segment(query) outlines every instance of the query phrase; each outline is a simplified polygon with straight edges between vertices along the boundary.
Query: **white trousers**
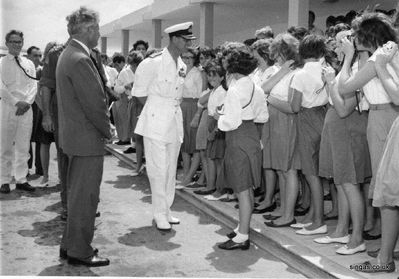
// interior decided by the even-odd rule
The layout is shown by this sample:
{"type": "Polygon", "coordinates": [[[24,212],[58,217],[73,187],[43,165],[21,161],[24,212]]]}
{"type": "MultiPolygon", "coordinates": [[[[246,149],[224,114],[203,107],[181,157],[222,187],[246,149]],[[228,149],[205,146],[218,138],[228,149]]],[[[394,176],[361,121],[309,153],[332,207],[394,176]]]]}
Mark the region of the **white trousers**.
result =
{"type": "Polygon", "coordinates": [[[175,194],[176,175],[177,167],[177,163],[181,142],[169,143],[144,137],[144,146],[146,162],[146,168],[151,188],[153,212],[155,220],[167,218],[170,214],[170,208],[173,203],[175,194]]]}
{"type": "Polygon", "coordinates": [[[17,183],[23,183],[27,181],[26,176],[28,172],[28,165],[30,141],[32,130],[32,126],[33,116],[31,107],[24,115],[16,116],[17,107],[11,105],[6,103],[2,100],[0,100],[0,136],[1,140],[0,145],[0,183],[5,184],[11,182],[13,166],[15,171],[14,175],[17,183]]]}

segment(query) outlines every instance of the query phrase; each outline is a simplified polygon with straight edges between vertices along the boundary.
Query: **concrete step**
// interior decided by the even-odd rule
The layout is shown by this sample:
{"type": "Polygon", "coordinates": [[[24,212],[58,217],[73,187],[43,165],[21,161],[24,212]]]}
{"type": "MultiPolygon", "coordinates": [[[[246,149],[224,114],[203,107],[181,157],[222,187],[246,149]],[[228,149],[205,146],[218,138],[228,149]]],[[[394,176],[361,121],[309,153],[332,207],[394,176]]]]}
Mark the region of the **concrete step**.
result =
{"type": "MultiPolygon", "coordinates": [[[[365,252],[349,256],[339,256],[334,251],[342,245],[321,245],[314,242],[313,239],[321,236],[300,236],[296,234],[292,228],[273,228],[265,226],[262,215],[258,215],[254,214],[251,223],[250,238],[253,244],[262,249],[269,252],[306,276],[310,278],[397,278],[397,273],[391,274],[380,273],[376,276],[358,272],[351,270],[350,265],[360,263],[370,259],[365,252]]],[[[238,210],[234,208],[235,202],[228,203],[217,201],[209,201],[200,196],[193,193],[193,190],[185,188],[181,190],[176,190],[176,195],[192,204],[228,227],[233,229],[237,226],[238,220],[238,210]]],[[[135,164],[135,154],[123,154],[122,148],[114,145],[107,145],[106,150],[133,168],[135,164]]],[[[335,228],[336,221],[327,221],[329,232],[335,228]]],[[[371,244],[367,244],[369,248],[371,244]]]]}

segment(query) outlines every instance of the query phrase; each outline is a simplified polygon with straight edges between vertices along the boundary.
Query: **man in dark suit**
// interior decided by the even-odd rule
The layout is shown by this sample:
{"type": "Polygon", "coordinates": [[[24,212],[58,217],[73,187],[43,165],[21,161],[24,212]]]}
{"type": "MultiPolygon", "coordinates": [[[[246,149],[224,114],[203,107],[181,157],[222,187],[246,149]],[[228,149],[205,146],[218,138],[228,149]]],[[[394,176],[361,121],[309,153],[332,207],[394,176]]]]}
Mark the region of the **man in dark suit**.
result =
{"type": "Polygon", "coordinates": [[[94,233],[95,217],[99,199],[99,190],[102,178],[104,155],[104,146],[105,140],[111,138],[109,118],[107,113],[106,96],[100,74],[90,55],[90,50],[96,46],[99,38],[98,15],[95,11],[82,7],[67,17],[68,25],[68,31],[72,39],[59,58],[56,73],[56,80],[59,121],[59,145],[69,158],[67,180],[69,185],[68,200],[68,211],[67,224],[61,244],[60,256],[68,259],[69,264],[82,264],[88,266],[103,266],[109,264],[109,260],[98,256],[97,252],[91,245],[94,233]]]}

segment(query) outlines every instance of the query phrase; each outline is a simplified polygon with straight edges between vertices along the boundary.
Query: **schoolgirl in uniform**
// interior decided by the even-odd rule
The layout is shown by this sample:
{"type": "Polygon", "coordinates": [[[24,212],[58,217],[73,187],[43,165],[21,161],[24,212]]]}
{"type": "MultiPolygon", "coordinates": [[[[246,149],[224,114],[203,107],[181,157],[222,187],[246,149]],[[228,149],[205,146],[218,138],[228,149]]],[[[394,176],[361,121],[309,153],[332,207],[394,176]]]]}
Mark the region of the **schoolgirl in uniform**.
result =
{"type": "MultiPolygon", "coordinates": [[[[381,249],[372,254],[378,258],[376,260],[364,262],[362,265],[368,268],[360,271],[369,272],[394,272],[396,268],[394,260],[394,250],[398,241],[399,233],[399,192],[398,187],[399,175],[399,150],[398,146],[399,138],[399,116],[393,123],[389,132],[379,166],[376,174],[375,185],[373,196],[373,206],[378,207],[381,213],[382,236],[381,241],[381,249]]],[[[399,92],[399,82],[398,80],[399,66],[398,45],[392,42],[389,42],[377,51],[375,62],[376,72],[385,89],[392,94],[399,92]],[[390,72],[389,67],[392,67],[390,72]]]]}
{"type": "MultiPolygon", "coordinates": [[[[268,81],[278,70],[280,66],[274,65],[274,61],[270,55],[270,46],[274,40],[270,38],[271,39],[261,39],[256,41],[251,47],[252,48],[254,57],[258,60],[258,66],[255,70],[251,75],[251,77],[255,84],[261,87],[264,83],[268,81]]],[[[264,179],[265,183],[262,183],[263,191],[265,193],[262,202],[259,202],[259,206],[255,208],[253,213],[260,214],[271,211],[275,209],[276,205],[273,201],[274,194],[276,181],[276,175],[274,170],[270,169],[270,166],[263,165],[263,171],[264,179]]],[[[270,152],[270,144],[268,144],[268,138],[263,135],[265,133],[262,133],[262,139],[263,151],[264,157],[267,157],[270,152]]],[[[269,121],[263,125],[263,130],[269,130],[269,121]]]]}
{"type": "Polygon", "coordinates": [[[257,62],[249,50],[244,48],[231,50],[226,59],[227,71],[234,76],[235,82],[229,86],[224,103],[223,108],[217,109],[218,125],[219,129],[226,132],[226,147],[224,159],[224,169],[225,181],[234,191],[238,197],[239,205],[239,224],[237,228],[227,236],[231,238],[225,242],[218,245],[219,248],[228,250],[239,249],[245,250],[249,248],[249,240],[248,236],[254,201],[253,190],[260,186],[261,170],[261,160],[260,131],[257,130],[255,123],[265,123],[268,119],[268,115],[267,106],[264,100],[264,94],[262,89],[255,85],[248,75],[257,67],[257,62]]]}
{"type": "MultiPolygon", "coordinates": [[[[376,57],[376,50],[389,41],[397,42],[397,34],[392,24],[391,19],[380,13],[366,13],[352,21],[353,38],[342,38],[343,50],[345,57],[338,84],[339,93],[344,96],[358,89],[362,89],[367,100],[370,104],[367,131],[367,137],[371,160],[372,174],[373,174],[369,189],[368,198],[372,200],[374,191],[376,172],[383,152],[386,139],[392,124],[399,114],[399,93],[395,91],[386,90],[377,75],[375,63],[376,57]],[[355,45],[358,52],[368,52],[371,56],[361,69],[356,73],[350,76],[350,69],[355,50],[355,45]]],[[[373,237],[378,239],[379,228],[378,223],[375,223],[373,230],[373,237]]],[[[391,65],[387,63],[387,68],[395,78],[396,74],[391,65]]]]}
{"type": "Polygon", "coordinates": [[[200,162],[200,155],[196,147],[196,139],[197,129],[191,127],[191,123],[196,112],[198,99],[205,88],[203,88],[203,80],[201,72],[198,67],[199,63],[198,54],[194,49],[187,49],[189,50],[181,55],[183,61],[187,66],[187,72],[184,83],[183,92],[183,98],[181,106],[183,117],[183,122],[184,136],[181,151],[183,162],[183,172],[184,176],[181,185],[186,186],[191,182],[192,178],[199,166],[200,162]]]}
{"type": "Polygon", "coordinates": [[[298,136],[298,146],[302,171],[309,185],[311,192],[311,199],[313,211],[312,222],[311,224],[295,232],[298,234],[303,235],[321,234],[327,232],[327,227],[324,223],[323,216],[323,189],[319,175],[319,153],[321,134],[323,127],[326,110],[325,105],[328,101],[325,85],[322,80],[322,65],[326,51],[325,39],[321,36],[312,34],[306,36],[301,42],[299,46],[299,54],[304,63],[303,68],[296,73],[292,80],[290,85],[293,90],[293,96],[291,102],[291,107],[294,112],[298,112],[297,126],[298,136]]]}
{"type": "Polygon", "coordinates": [[[205,198],[209,200],[218,200],[224,198],[228,194],[222,195],[224,183],[222,179],[219,177],[225,150],[225,133],[217,128],[217,121],[214,117],[216,114],[216,108],[223,104],[226,94],[227,87],[225,81],[225,75],[226,73],[221,64],[214,60],[206,65],[204,69],[206,73],[209,84],[212,89],[210,89],[210,93],[208,101],[208,108],[206,117],[208,118],[208,124],[207,131],[208,129],[207,148],[206,153],[208,161],[208,168],[207,187],[203,190],[199,190],[195,193],[206,194],[205,198]],[[218,178],[219,178],[218,184],[216,183],[218,178]]]}
{"type": "MultiPolygon", "coordinates": [[[[363,238],[365,204],[362,194],[362,184],[367,182],[371,175],[371,166],[366,134],[368,111],[362,111],[363,99],[363,95],[359,92],[355,92],[351,95],[344,98],[339,94],[336,82],[335,71],[331,68],[324,68],[323,75],[329,95],[329,106],[326,116],[322,133],[320,152],[319,172],[320,176],[333,179],[337,189],[338,195],[338,206],[339,210],[338,223],[334,232],[328,236],[316,239],[314,241],[322,244],[333,243],[340,243],[347,244],[337,249],[336,253],[344,255],[349,255],[365,251],[366,247],[363,238]],[[352,220],[352,234],[348,235],[349,224],[352,220]]],[[[337,34],[337,54],[341,55],[341,39],[351,31],[345,31],[337,34]]],[[[354,63],[352,74],[358,70],[359,60],[354,63]]]]}
{"type": "Polygon", "coordinates": [[[296,223],[294,216],[295,205],[298,194],[298,178],[297,171],[300,167],[299,154],[297,148],[297,115],[292,111],[289,99],[293,96],[290,96],[290,85],[293,78],[298,71],[296,65],[291,65],[293,61],[298,61],[298,40],[288,33],[277,35],[270,47],[271,54],[281,68],[279,72],[268,81],[263,87],[267,96],[269,112],[270,116],[269,121],[264,127],[262,137],[270,139],[268,144],[267,140],[263,140],[265,145],[263,162],[265,168],[269,168],[277,171],[280,189],[281,211],[281,217],[275,220],[269,222],[265,222],[266,226],[277,227],[286,227],[296,223]]]}
{"type": "MultiPolygon", "coordinates": [[[[349,40],[347,37],[342,39],[345,57],[339,81],[339,92],[343,95],[351,94],[355,90],[362,88],[367,100],[370,104],[370,108],[367,131],[367,137],[370,151],[373,177],[370,187],[369,198],[372,198],[375,182],[375,176],[383,151],[386,138],[393,122],[399,114],[399,92],[386,91],[378,78],[375,67],[375,52],[377,48],[382,46],[389,41],[397,42],[397,34],[389,18],[383,14],[377,13],[369,13],[356,18],[351,25],[354,31],[354,42],[349,40]],[[358,51],[367,51],[373,54],[365,65],[354,75],[350,75],[350,66],[355,50],[354,43],[355,42],[358,51]]],[[[388,68],[392,68],[388,63],[388,68]]]]}

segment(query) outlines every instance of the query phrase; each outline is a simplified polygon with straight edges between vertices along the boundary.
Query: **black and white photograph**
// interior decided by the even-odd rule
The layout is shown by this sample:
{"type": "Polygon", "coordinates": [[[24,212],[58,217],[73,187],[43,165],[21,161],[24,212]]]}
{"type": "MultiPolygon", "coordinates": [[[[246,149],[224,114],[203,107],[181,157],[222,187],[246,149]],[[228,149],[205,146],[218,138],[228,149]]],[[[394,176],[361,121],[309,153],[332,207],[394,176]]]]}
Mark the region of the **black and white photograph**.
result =
{"type": "Polygon", "coordinates": [[[65,278],[324,278],[399,279],[399,0],[0,0],[0,278],[65,278]]]}

